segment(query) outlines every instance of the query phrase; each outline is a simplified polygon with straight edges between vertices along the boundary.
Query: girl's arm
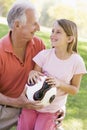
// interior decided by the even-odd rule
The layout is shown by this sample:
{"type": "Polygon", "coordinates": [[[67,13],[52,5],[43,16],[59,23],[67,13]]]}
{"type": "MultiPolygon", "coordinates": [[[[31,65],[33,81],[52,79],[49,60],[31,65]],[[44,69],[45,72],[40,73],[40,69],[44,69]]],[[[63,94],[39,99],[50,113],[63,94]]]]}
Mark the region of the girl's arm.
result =
{"type": "Polygon", "coordinates": [[[62,82],[60,84],[60,89],[61,89],[66,92],[73,95],[77,94],[79,90],[81,82],[82,76],[82,74],[77,74],[79,75],[74,75],[71,81],[70,85],[66,84],[62,82]]]}
{"type": "Polygon", "coordinates": [[[47,83],[54,86],[55,87],[56,87],[69,94],[75,95],[79,90],[81,81],[83,74],[76,74],[78,75],[74,75],[72,79],[70,84],[68,84],[56,78],[50,77],[48,77],[46,81],[47,81],[47,83]]]}

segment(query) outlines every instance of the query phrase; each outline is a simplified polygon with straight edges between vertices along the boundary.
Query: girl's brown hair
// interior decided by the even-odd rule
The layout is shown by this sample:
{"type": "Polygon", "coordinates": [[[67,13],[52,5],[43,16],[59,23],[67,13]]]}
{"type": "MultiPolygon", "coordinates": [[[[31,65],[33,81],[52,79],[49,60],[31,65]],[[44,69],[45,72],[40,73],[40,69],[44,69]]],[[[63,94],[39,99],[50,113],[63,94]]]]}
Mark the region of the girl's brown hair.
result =
{"type": "Polygon", "coordinates": [[[78,38],[77,29],[77,25],[73,22],[69,20],[65,19],[59,19],[61,20],[57,20],[58,24],[63,28],[67,36],[73,36],[74,37],[71,43],[70,42],[67,48],[68,53],[69,51],[73,52],[71,51],[77,52],[77,42],[78,38]]]}

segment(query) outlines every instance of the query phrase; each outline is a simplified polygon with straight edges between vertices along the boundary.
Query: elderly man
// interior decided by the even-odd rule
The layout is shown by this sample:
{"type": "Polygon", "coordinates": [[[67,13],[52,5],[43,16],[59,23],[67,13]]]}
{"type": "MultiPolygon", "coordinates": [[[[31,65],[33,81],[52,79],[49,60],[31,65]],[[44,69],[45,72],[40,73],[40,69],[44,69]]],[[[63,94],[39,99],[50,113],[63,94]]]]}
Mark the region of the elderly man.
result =
{"type": "Polygon", "coordinates": [[[7,19],[10,30],[8,34],[0,40],[0,130],[8,130],[14,125],[17,123],[18,116],[20,112],[20,108],[28,108],[37,109],[42,107],[42,105],[37,104],[39,103],[34,104],[28,101],[27,97],[26,99],[25,91],[26,91],[24,88],[27,81],[28,76],[31,69],[32,71],[34,64],[34,63],[32,60],[33,57],[40,51],[45,48],[45,46],[42,41],[38,37],[34,36],[35,32],[40,30],[36,11],[34,7],[31,3],[27,2],[23,2],[19,3],[19,2],[14,4],[8,13],[7,19]]]}

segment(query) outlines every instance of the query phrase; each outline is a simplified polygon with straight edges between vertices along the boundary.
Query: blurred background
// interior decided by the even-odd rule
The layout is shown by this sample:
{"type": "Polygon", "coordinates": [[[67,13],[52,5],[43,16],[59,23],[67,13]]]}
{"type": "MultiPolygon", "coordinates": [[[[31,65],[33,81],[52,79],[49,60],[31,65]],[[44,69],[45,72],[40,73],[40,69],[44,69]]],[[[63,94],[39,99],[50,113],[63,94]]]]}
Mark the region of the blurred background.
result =
{"type": "MultiPolygon", "coordinates": [[[[77,23],[80,40],[82,38],[84,38],[85,41],[87,38],[87,33],[86,35],[87,29],[87,1],[85,0],[72,0],[74,1],[70,0],[29,0],[33,3],[34,3],[39,13],[40,19],[40,23],[41,25],[49,28],[52,27],[53,22],[55,19],[66,18],[72,20],[77,23]]],[[[6,17],[8,11],[11,6],[16,0],[0,0],[0,16],[2,17],[6,17]]]]}

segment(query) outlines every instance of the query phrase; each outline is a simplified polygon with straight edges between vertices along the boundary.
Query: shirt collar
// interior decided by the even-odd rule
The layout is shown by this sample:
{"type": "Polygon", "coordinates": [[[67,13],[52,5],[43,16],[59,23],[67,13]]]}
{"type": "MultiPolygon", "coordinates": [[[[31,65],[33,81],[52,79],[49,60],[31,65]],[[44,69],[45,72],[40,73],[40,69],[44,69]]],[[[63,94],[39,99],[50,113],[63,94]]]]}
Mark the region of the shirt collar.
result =
{"type": "Polygon", "coordinates": [[[13,50],[11,40],[10,35],[11,37],[11,31],[2,39],[3,41],[3,48],[6,52],[13,53],[13,50]]]}

